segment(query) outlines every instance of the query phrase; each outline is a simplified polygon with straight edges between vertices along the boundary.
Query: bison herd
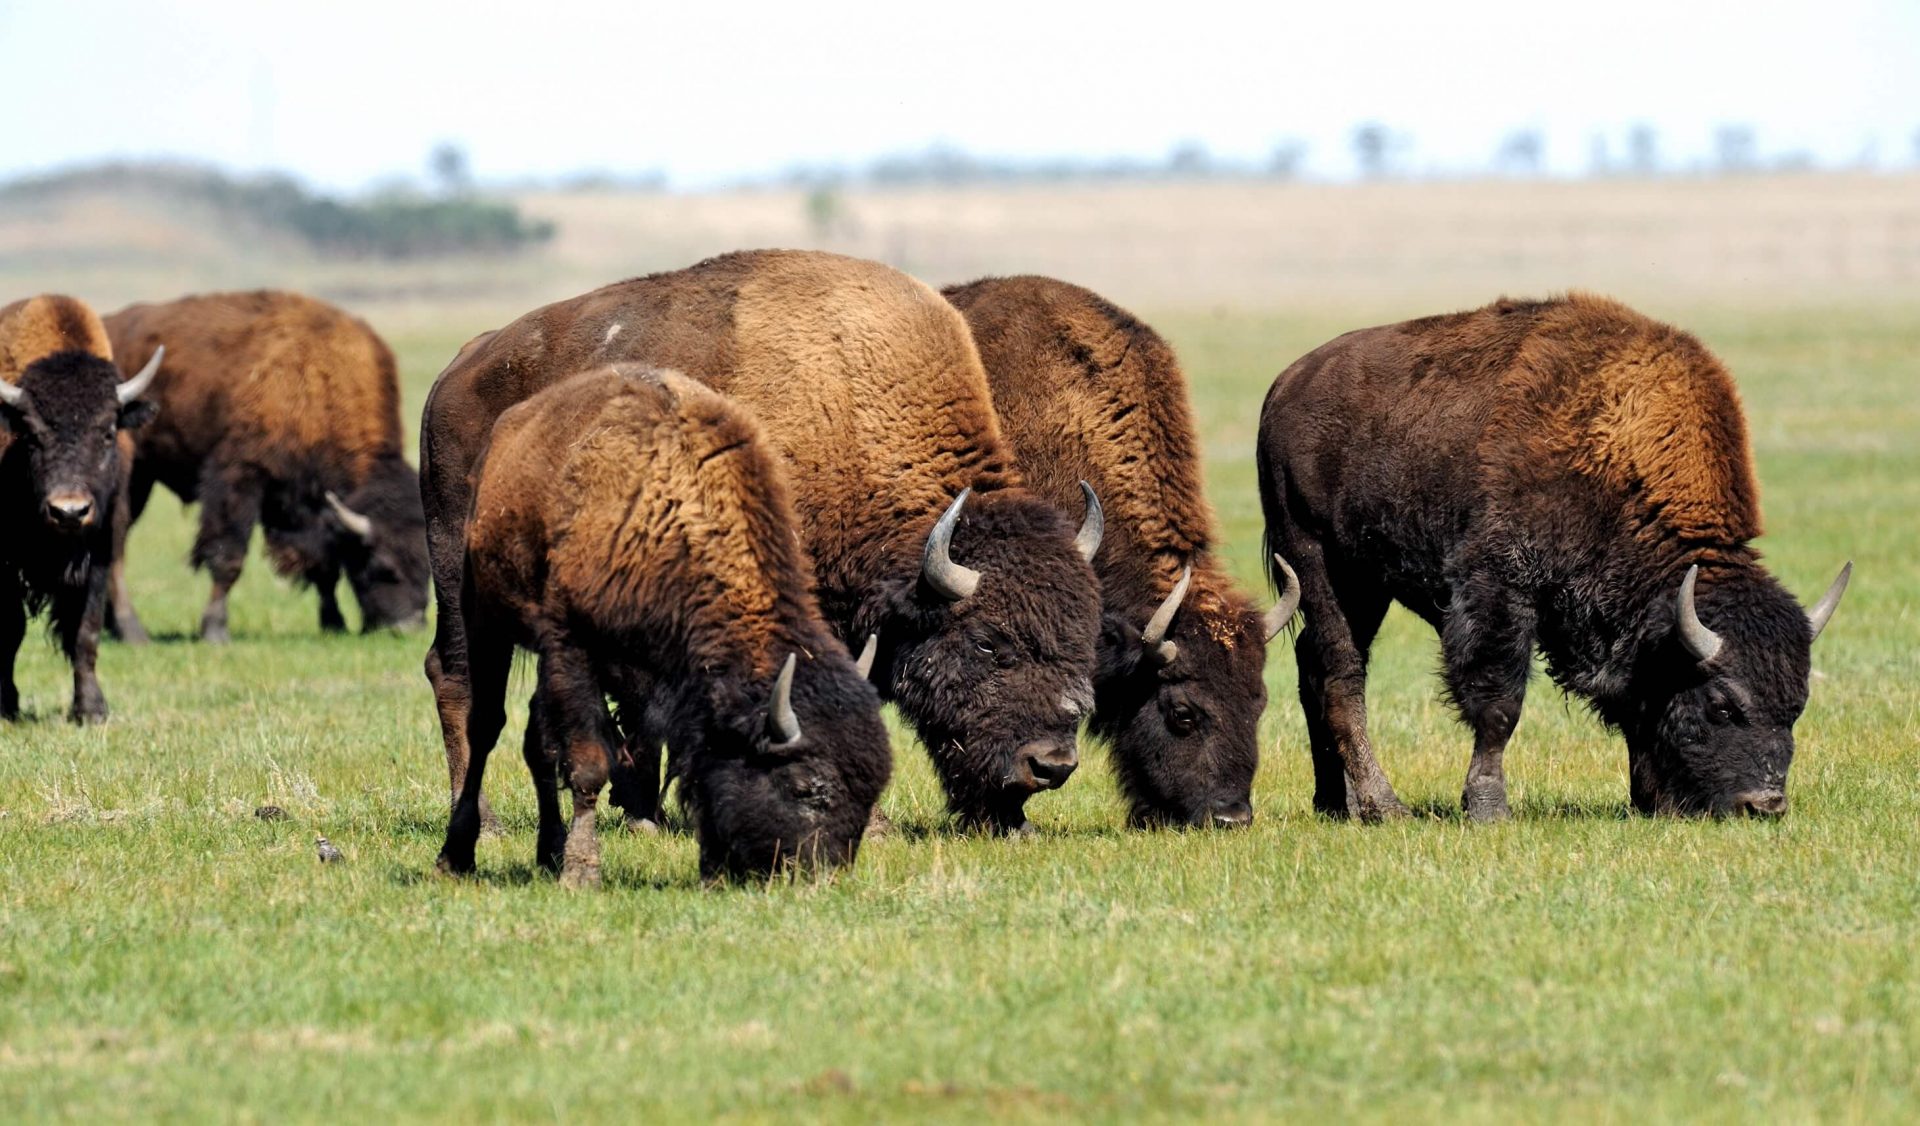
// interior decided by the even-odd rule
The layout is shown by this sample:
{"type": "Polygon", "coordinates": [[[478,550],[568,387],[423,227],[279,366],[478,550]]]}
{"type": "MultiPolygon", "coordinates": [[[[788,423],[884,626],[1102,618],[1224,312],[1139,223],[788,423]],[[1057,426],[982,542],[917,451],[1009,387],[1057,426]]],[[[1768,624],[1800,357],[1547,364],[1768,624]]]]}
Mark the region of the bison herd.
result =
{"type": "Polygon", "coordinates": [[[419,474],[405,462],[394,358],[367,324],[319,301],[279,291],[200,296],[98,316],[73,298],[41,296],[0,309],[1,717],[19,717],[12,665],[30,616],[45,610],[74,671],[73,720],[107,717],[94,668],[100,630],[146,639],[122,581],[127,532],[158,482],[201,509],[191,560],[213,580],[200,635],[228,640],[227,598],[258,525],[276,570],[319,593],[321,629],[345,629],[335,590],[344,576],[369,630],[422,622],[430,583],[438,611],[426,668],[442,730],[452,807],[440,868],[467,873],[489,812],[481,779],[503,725],[514,651],[538,657],[524,755],[539,803],[538,860],[574,887],[599,881],[598,807],[603,792],[633,820],[658,819],[666,781],[676,784],[709,879],[851,863],[892,770],[880,705],[890,700],[921,739],[959,824],[996,833],[1028,833],[1027,801],[1072,777],[1081,725],[1106,741],[1133,826],[1233,826],[1250,823],[1267,643],[1302,611],[1295,647],[1319,811],[1373,821],[1405,814],[1366,733],[1368,648],[1394,600],[1439,631],[1446,693],[1475,739],[1461,801],[1474,820],[1508,817],[1503,761],[1537,649],[1555,681],[1626,738],[1633,807],[1646,813],[1783,814],[1795,723],[1807,699],[1810,647],[1839,604],[1850,568],[1807,610],[1758,565],[1759,506],[1744,420],[1731,377],[1695,338],[1594,295],[1519,302],[1351,332],[1287,367],[1266,396],[1256,449],[1274,606],[1263,608],[1228,577],[1202,484],[1199,445],[1178,360],[1153,329],[1089,291],[1044,277],[989,278],[939,292],[887,266],[821,252],[734,253],[544,306],[463,346],[432,387],[421,422],[419,474]]]}

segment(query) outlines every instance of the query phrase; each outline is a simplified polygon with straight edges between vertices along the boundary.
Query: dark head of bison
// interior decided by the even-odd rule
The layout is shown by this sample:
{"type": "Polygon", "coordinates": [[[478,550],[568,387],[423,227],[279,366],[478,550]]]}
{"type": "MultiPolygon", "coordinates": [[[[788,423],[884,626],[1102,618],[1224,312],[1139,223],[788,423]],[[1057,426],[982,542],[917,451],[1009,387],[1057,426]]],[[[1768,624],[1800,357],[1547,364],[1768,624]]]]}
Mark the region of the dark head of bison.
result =
{"type": "Polygon", "coordinates": [[[1288,581],[1278,604],[1263,615],[1230,590],[1193,592],[1190,566],[1143,624],[1109,614],[1103,624],[1092,731],[1110,742],[1121,790],[1130,804],[1130,822],[1136,826],[1242,827],[1253,822],[1251,790],[1258,763],[1258,722],[1265,709],[1265,644],[1293,616],[1300,592],[1284,562],[1280,563],[1288,581]]]}
{"type": "Polygon", "coordinates": [[[1699,585],[1699,568],[1690,568],[1672,601],[1663,603],[1670,626],[1645,653],[1635,675],[1634,699],[1622,727],[1629,745],[1633,804],[1642,813],[1778,816],[1787,810],[1786,777],[1794,752],[1793,728],[1807,701],[1811,645],[1836,610],[1850,575],[1849,563],[1818,603],[1805,611],[1773,578],[1751,565],[1727,571],[1709,585],[1699,585]]]}
{"type": "Polygon", "coordinates": [[[430,574],[425,537],[425,520],[417,473],[399,455],[379,457],[367,479],[347,497],[326,494],[334,549],[362,611],[364,631],[417,628],[424,624],[430,574]]]}
{"type": "Polygon", "coordinates": [[[0,382],[0,413],[16,445],[23,446],[40,514],[52,532],[72,537],[107,523],[121,474],[117,432],[145,425],[157,411],[153,403],[139,398],[152,382],[165,349],[156,349],[153,359],[132,379],[122,384],[113,362],[83,351],[63,351],[39,359],[24,369],[17,385],[0,382]]]}
{"type": "Polygon", "coordinates": [[[964,825],[1002,831],[1025,830],[1024,803],[1033,793],[1060,787],[1077,768],[1077,728],[1093,704],[1091,680],[1100,612],[1097,581],[1087,560],[1099,544],[1099,510],[1089,491],[1089,512],[1079,534],[1050,505],[1021,490],[974,495],[968,489],[952,502],[925,539],[918,567],[900,566],[883,602],[869,605],[855,625],[880,635],[881,681],[916,729],[934,761],[952,809],[964,825]]]}
{"type": "Polygon", "coordinates": [[[771,689],[723,682],[707,685],[717,723],[698,754],[687,756],[688,772],[684,782],[700,845],[700,867],[704,878],[751,879],[782,871],[823,869],[853,862],[874,804],[890,777],[891,754],[877,694],[851,660],[838,651],[822,652],[802,667],[790,654],[771,689]]]}

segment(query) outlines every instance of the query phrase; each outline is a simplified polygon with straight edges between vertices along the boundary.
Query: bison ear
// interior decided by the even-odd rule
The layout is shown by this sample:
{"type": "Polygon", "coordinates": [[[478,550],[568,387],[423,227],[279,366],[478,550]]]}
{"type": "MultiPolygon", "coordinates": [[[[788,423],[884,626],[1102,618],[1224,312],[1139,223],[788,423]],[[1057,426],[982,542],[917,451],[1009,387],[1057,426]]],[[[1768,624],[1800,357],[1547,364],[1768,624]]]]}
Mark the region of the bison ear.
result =
{"type": "Polygon", "coordinates": [[[119,407],[117,423],[118,428],[124,430],[135,430],[150,424],[158,414],[158,406],[152,400],[136,399],[119,407]]]}
{"type": "Polygon", "coordinates": [[[1102,614],[1101,629],[1101,643],[1096,650],[1096,681],[1103,682],[1123,678],[1132,674],[1144,654],[1140,631],[1125,618],[1115,614],[1102,614]]]}

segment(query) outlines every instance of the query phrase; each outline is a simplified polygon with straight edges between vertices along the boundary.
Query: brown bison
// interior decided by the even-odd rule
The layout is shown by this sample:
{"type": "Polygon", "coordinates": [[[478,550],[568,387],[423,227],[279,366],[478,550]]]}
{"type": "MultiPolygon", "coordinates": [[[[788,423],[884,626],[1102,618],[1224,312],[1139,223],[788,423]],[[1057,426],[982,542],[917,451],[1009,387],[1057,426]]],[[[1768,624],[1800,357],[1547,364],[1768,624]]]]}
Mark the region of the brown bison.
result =
{"type": "Polygon", "coordinates": [[[45,609],[75,676],[70,718],[79,723],[104,721],[109,710],[95,672],[116,528],[125,521],[126,433],[151,421],[156,407],[142,396],[154,380],[160,353],[127,383],[120,383],[102,322],[89,307],[70,297],[41,296],[0,308],[0,527],[0,642],[6,668],[0,682],[0,719],[18,719],[20,701],[12,670],[29,618],[45,609]]]}
{"type": "Polygon", "coordinates": [[[1217,559],[1214,520],[1203,492],[1198,448],[1183,374],[1171,347],[1148,326],[1087,290],[1042,276],[985,279],[944,291],[966,318],[986,368],[999,421],[1029,486],[1058,505],[1073,505],[1088,481],[1103,499],[1106,532],[1094,561],[1105,604],[1089,729],[1111,741],[1117,774],[1135,824],[1244,825],[1252,821],[1251,788],[1258,762],[1257,724],[1265,706],[1265,643],[1291,616],[1298,593],[1292,589],[1264,616],[1234,584],[1217,559]]]}
{"type": "MultiPolygon", "coordinates": [[[[146,361],[160,339],[170,347],[151,392],[161,409],[159,420],[138,435],[130,487],[131,516],[138,518],[156,482],[202,508],[191,562],[209,571],[214,587],[199,628],[209,642],[228,641],[228,593],[239,577],[253,528],[261,524],[276,571],[319,591],[322,630],[346,628],[334,590],[343,571],[355,594],[366,630],[422,624],[427,594],[427,564],[417,475],[404,458],[393,353],[366,323],[328,304],[291,292],[259,291],[194,296],[163,304],[136,304],[105,318],[116,356],[127,371],[146,361]]],[[[116,627],[131,641],[145,637],[124,596],[116,596],[116,627]]]]}
{"type": "MultiPolygon", "coordinates": [[[[625,717],[645,716],[649,738],[669,740],[698,835],[704,877],[762,875],[785,866],[850,863],[891,765],[877,694],[821,619],[778,464],[744,412],[697,382],[636,365],[616,365],[564,380],[502,412],[474,468],[460,606],[473,694],[467,729],[471,759],[439,863],[450,872],[470,872],[482,819],[479,800],[486,758],[504,723],[508,669],[516,644],[540,655],[525,750],[540,802],[538,859],[574,887],[599,881],[596,804],[620,745],[606,702],[613,699],[625,717]],[[561,831],[553,762],[563,761],[574,801],[571,831],[561,831]]],[[[427,414],[430,429],[445,401],[437,398],[427,414]]]]}
{"type": "Polygon", "coordinates": [[[928,748],[960,820],[1005,831],[1024,828],[1023,804],[1032,793],[1062,784],[1074,768],[1077,725],[1092,703],[1091,676],[1099,615],[1097,584],[1073,525],[1025,488],[999,434],[984,373],[962,318],[936,291],[885,266],[821,253],[768,251],[724,255],[684,270],[626,281],[538,310],[464,348],[436,382],[422,433],[423,487],[440,615],[427,669],[441,712],[452,778],[463,777],[469,692],[457,570],[469,506],[468,473],[494,417],[569,373],[616,360],[673,368],[726,394],[751,411],[787,468],[802,537],[813,559],[823,613],[843,642],[879,635],[875,676],[883,695],[897,702],[928,748]]]}
{"type": "Polygon", "coordinates": [[[1307,624],[1296,647],[1320,810],[1372,819],[1404,813],[1367,740],[1364,694],[1368,649],[1390,600],[1398,600],[1440,631],[1447,692],[1476,737],[1462,802],[1476,820],[1508,816],[1502,754],[1517,722],[1536,645],[1559,686],[1582,697],[1627,740],[1633,807],[1643,812],[1784,813],[1794,726],[1807,700],[1810,646],[1837,608],[1851,566],[1807,612],[1758,563],[1759,505],[1744,419],[1731,377],[1695,338],[1603,298],[1579,294],[1546,302],[1500,301],[1483,309],[1351,332],[1295,361],[1273,384],[1262,414],[1257,462],[1269,543],[1297,565],[1307,624]]]}

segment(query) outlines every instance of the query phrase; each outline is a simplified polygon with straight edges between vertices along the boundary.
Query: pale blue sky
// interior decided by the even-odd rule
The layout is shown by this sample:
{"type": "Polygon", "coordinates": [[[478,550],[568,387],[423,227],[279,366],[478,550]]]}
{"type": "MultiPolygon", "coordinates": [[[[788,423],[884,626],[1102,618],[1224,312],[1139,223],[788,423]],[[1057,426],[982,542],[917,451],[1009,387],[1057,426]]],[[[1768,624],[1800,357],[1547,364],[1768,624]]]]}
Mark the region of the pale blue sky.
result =
{"type": "Polygon", "coordinates": [[[282,166],[324,185],[349,188],[421,170],[425,150],[442,138],[465,144],[481,177],[664,168],[677,186],[697,186],[800,162],[857,161],[942,140],[985,155],[1159,156],[1189,138],[1224,156],[1259,160],[1283,137],[1306,141],[1313,174],[1348,175],[1352,126],[1375,118],[1413,137],[1412,167],[1458,171],[1486,166],[1501,137],[1521,126],[1545,130],[1552,168],[1584,170],[1594,133],[1620,140],[1635,121],[1655,126],[1668,160],[1703,160],[1719,124],[1752,124],[1765,153],[1806,150],[1826,162],[1854,161],[1876,144],[1880,164],[1911,166],[1920,125],[1920,0],[1621,0],[1577,5],[1530,0],[1406,4],[1364,0],[1255,4],[1191,2],[1134,9],[1112,4],[972,3],[601,4],[559,0],[488,3],[0,0],[0,176],[106,156],[192,156],[241,170],[282,166]]]}

